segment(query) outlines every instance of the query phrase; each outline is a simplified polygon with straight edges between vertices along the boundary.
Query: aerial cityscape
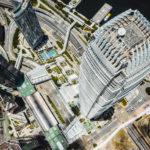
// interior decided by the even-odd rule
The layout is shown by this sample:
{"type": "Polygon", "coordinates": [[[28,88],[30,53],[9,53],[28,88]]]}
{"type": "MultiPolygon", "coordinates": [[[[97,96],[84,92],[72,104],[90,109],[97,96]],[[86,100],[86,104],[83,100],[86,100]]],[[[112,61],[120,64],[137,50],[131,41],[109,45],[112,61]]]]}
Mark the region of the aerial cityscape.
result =
{"type": "Polygon", "coordinates": [[[150,19],[149,0],[81,0],[0,0],[0,150],[150,150],[150,19]]]}

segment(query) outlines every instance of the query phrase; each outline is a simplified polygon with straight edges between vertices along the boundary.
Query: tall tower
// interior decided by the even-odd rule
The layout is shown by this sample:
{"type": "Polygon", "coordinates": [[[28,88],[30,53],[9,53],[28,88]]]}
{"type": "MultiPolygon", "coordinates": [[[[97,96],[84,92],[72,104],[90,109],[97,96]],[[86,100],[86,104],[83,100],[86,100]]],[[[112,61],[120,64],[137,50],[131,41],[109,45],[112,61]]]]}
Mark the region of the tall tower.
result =
{"type": "Polygon", "coordinates": [[[137,86],[150,71],[150,22],[137,10],[134,11],[130,9],[117,16],[110,21],[105,24],[101,27],[95,32],[93,40],[90,41],[87,49],[83,55],[82,62],[80,70],[79,89],[79,101],[82,114],[91,119],[98,119],[101,114],[103,113],[116,103],[122,98],[131,90],[137,86]]]}
{"type": "Polygon", "coordinates": [[[19,3],[13,0],[11,0],[12,3],[14,7],[13,17],[19,29],[23,34],[28,43],[32,48],[36,50],[36,49],[41,48],[45,43],[46,45],[47,39],[48,41],[48,36],[45,36],[44,33],[43,33],[38,20],[34,10],[30,1],[31,0],[20,0],[23,1],[19,3]]]}
{"type": "Polygon", "coordinates": [[[21,84],[22,84],[23,80],[24,82],[24,77],[23,73],[22,73],[14,68],[10,63],[9,65],[9,63],[0,53],[0,84],[1,84],[8,87],[13,88],[15,88],[21,84]]]}

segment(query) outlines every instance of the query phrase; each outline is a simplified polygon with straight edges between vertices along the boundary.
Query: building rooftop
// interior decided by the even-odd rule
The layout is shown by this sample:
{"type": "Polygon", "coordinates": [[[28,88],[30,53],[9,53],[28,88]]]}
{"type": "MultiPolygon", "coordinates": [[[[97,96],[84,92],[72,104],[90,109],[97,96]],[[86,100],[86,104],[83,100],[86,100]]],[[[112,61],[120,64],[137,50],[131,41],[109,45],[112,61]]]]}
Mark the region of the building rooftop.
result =
{"type": "Polygon", "coordinates": [[[19,91],[22,97],[25,98],[30,95],[34,93],[35,91],[34,87],[32,85],[27,77],[25,75],[24,79],[24,83],[19,87],[18,88],[19,91]]]}
{"type": "Polygon", "coordinates": [[[126,32],[125,38],[124,36],[124,40],[125,44],[129,47],[127,48],[131,48],[142,41],[143,39],[144,41],[144,34],[137,25],[133,22],[129,23],[125,28],[126,32]]]}
{"type": "Polygon", "coordinates": [[[97,45],[101,45],[102,52],[106,57],[109,62],[116,68],[118,68],[123,64],[131,62],[135,61],[132,59],[136,58],[137,60],[141,60],[135,57],[139,57],[140,53],[144,53],[144,54],[148,53],[149,42],[150,38],[150,24],[148,20],[137,10],[134,10],[136,11],[130,9],[116,17],[111,20],[97,30],[95,34],[96,38],[98,35],[98,41],[95,41],[97,45]],[[121,36],[118,32],[122,27],[125,30],[124,35],[121,36]]]}
{"type": "Polygon", "coordinates": [[[19,145],[20,144],[8,143],[10,142],[5,142],[0,145],[0,150],[21,150],[21,149],[19,145]]]}
{"type": "Polygon", "coordinates": [[[31,95],[26,98],[26,101],[30,107],[30,108],[34,115],[36,119],[39,123],[39,124],[45,132],[46,131],[47,131],[52,127],[58,124],[57,123],[57,122],[51,111],[47,105],[47,103],[46,103],[44,98],[43,98],[39,92],[35,92],[35,93],[31,95]]]}
{"type": "Polygon", "coordinates": [[[65,150],[68,146],[67,141],[66,141],[58,127],[59,126],[55,126],[51,128],[47,131],[45,133],[46,138],[50,145],[51,145],[52,149],[53,150],[65,150]]]}

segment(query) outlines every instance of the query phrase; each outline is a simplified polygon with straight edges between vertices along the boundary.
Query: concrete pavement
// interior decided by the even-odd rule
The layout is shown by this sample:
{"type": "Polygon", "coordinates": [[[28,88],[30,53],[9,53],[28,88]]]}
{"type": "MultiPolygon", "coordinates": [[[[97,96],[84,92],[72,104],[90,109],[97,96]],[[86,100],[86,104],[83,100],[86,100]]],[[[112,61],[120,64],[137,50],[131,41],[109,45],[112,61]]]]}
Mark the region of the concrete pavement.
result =
{"type": "Polygon", "coordinates": [[[150,112],[150,107],[149,107],[135,117],[126,122],[122,124],[110,135],[109,136],[106,140],[98,145],[94,150],[99,150],[97,149],[101,148],[111,140],[120,130],[121,129],[125,127],[134,122],[134,121],[142,116],[148,112],[150,112]]]}

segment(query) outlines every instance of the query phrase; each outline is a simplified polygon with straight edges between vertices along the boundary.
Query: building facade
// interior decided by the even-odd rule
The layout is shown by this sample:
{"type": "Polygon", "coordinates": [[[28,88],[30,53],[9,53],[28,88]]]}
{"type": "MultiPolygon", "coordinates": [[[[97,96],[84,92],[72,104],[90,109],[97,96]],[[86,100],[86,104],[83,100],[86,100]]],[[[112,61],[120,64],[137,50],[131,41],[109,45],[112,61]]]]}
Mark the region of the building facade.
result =
{"type": "Polygon", "coordinates": [[[28,43],[31,47],[32,48],[36,50],[40,48],[45,44],[46,44],[47,40],[48,40],[48,36],[44,35],[44,33],[43,33],[38,20],[34,10],[30,1],[31,0],[21,0],[23,1],[19,3],[15,3],[13,0],[12,3],[14,7],[13,17],[19,29],[23,34],[28,43]]]}
{"type": "Polygon", "coordinates": [[[130,9],[117,16],[102,26],[96,31],[90,41],[87,49],[83,55],[82,62],[80,70],[79,89],[79,99],[80,109],[83,115],[91,119],[98,119],[100,115],[104,113],[127,94],[131,90],[137,86],[150,71],[150,22],[137,10],[132,10],[130,9]]]}
{"type": "Polygon", "coordinates": [[[8,87],[13,88],[15,88],[21,84],[22,84],[23,80],[24,82],[24,77],[23,73],[22,73],[12,66],[0,53],[0,84],[1,84],[8,87]]]}

